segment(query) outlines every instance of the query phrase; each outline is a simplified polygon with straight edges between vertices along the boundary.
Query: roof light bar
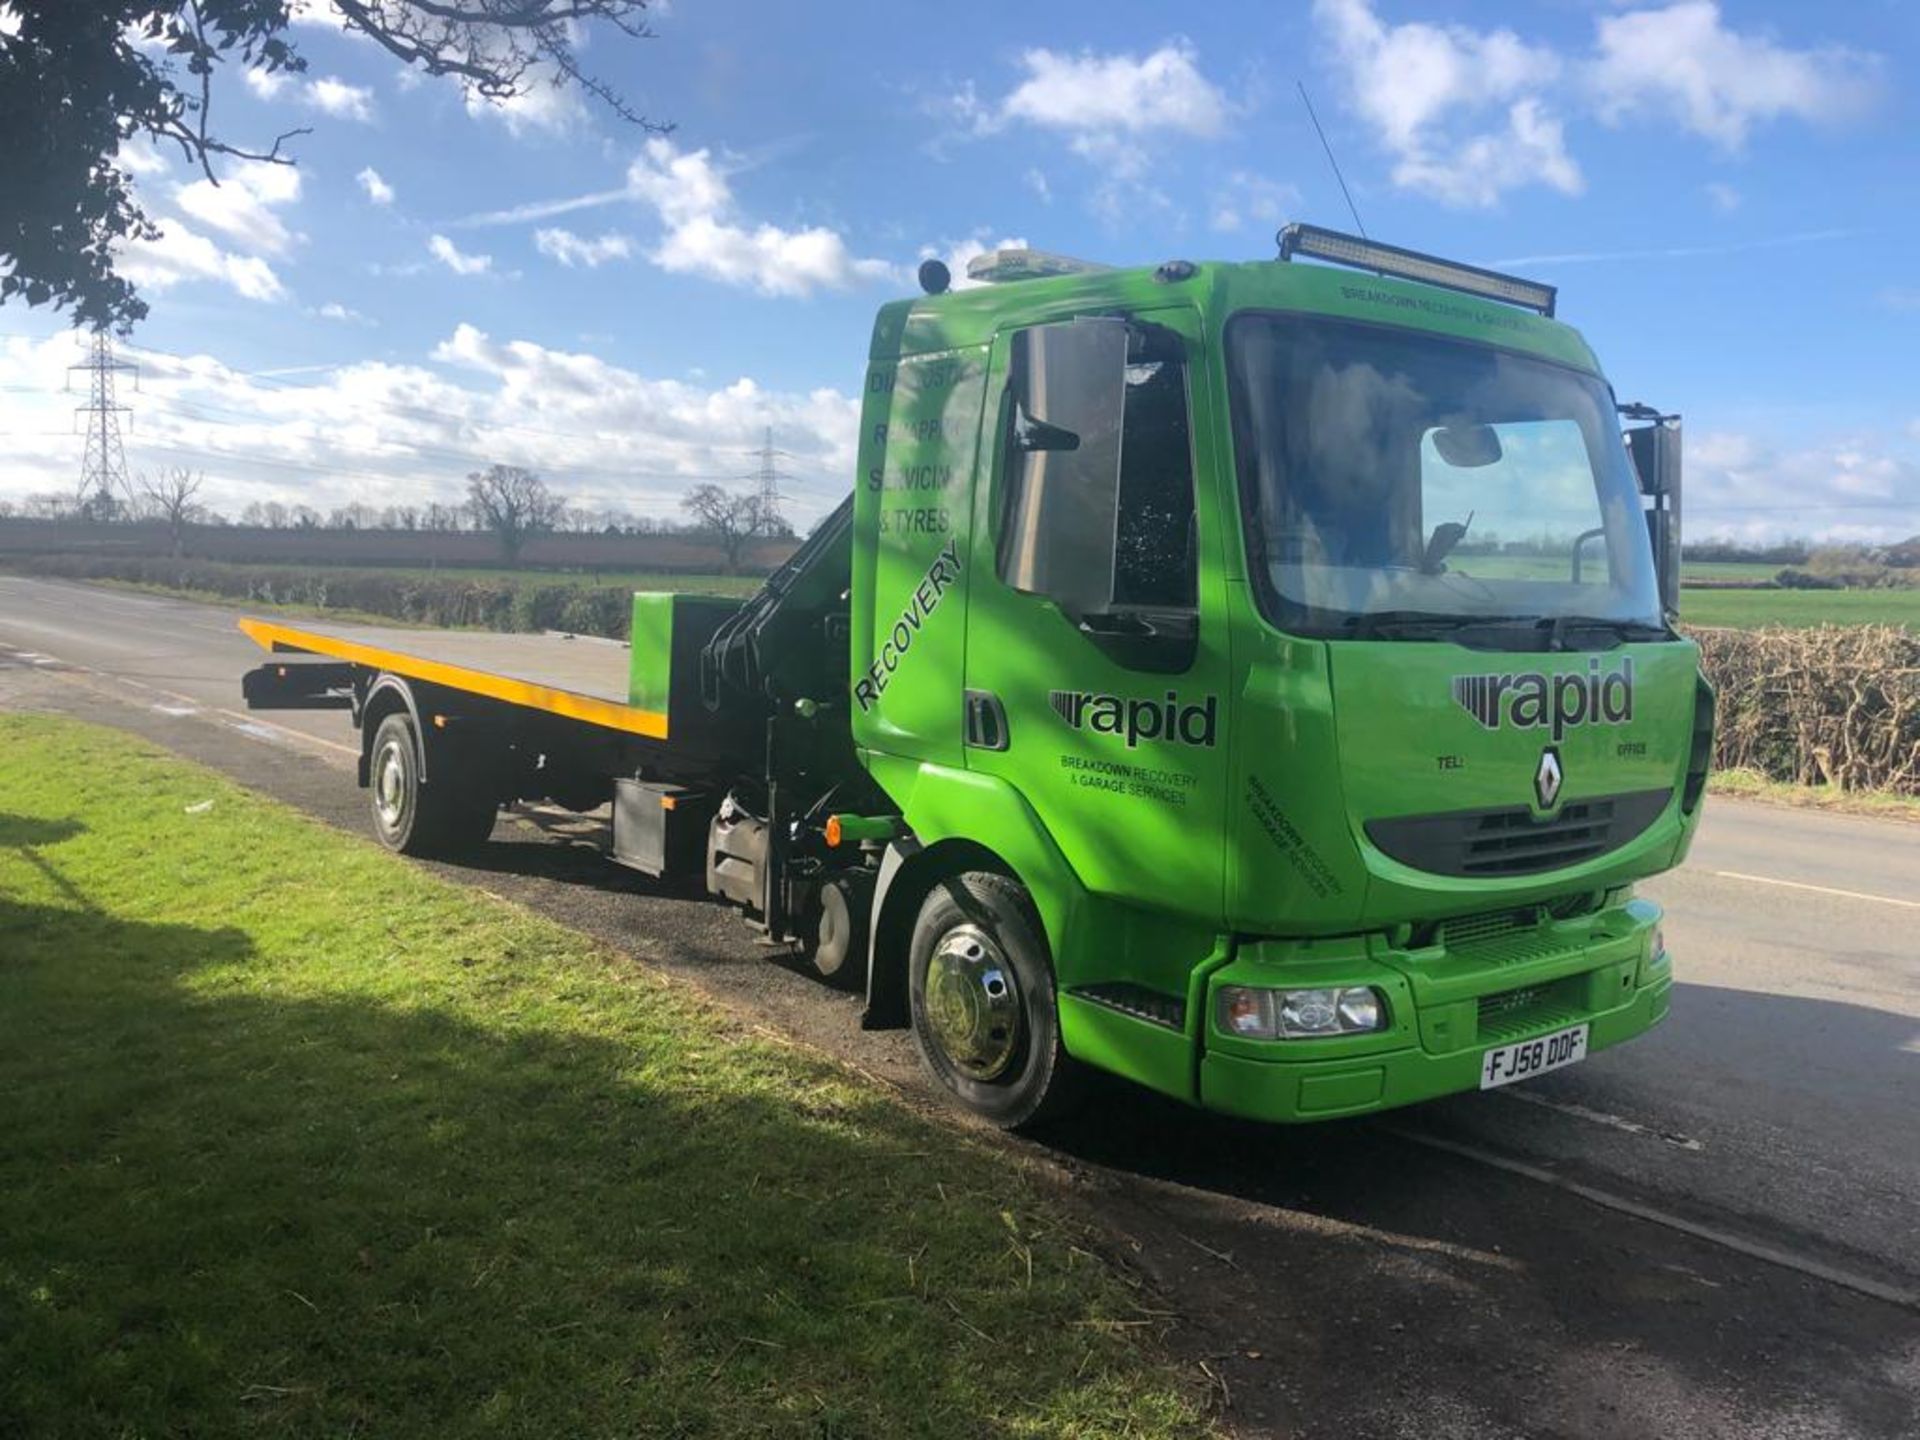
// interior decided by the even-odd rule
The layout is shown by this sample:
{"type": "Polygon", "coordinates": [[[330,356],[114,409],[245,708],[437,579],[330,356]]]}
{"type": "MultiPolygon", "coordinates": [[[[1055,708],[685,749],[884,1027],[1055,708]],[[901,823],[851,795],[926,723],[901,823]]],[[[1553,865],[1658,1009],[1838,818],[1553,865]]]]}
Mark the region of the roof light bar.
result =
{"type": "Polygon", "coordinates": [[[968,262],[967,276],[976,282],[993,283],[1096,273],[1108,270],[1109,266],[1042,251],[1021,248],[992,250],[975,256],[968,262]]]}
{"type": "Polygon", "coordinates": [[[1556,287],[1302,223],[1292,223],[1278,232],[1279,259],[1285,261],[1299,255],[1406,279],[1418,281],[1523,307],[1549,317],[1554,315],[1557,292],[1556,287]]]}

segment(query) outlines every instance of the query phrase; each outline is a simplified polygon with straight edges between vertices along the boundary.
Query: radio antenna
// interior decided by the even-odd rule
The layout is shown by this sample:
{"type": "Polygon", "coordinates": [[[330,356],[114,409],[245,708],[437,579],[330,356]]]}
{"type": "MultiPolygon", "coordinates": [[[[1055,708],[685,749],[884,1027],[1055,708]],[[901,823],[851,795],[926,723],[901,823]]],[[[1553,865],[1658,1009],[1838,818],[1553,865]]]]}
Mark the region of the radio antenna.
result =
{"type": "Polygon", "coordinates": [[[1321,142],[1333,172],[1362,238],[1370,239],[1327,138],[1315,112],[1303,83],[1296,79],[1296,85],[1313,126],[1321,142]]]}

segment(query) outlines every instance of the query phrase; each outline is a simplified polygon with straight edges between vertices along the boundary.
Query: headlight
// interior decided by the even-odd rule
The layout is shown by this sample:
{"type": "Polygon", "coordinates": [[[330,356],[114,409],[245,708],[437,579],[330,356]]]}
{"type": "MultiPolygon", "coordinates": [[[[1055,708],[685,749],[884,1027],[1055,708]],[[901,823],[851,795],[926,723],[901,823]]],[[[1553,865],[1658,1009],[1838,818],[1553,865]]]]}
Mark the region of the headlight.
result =
{"type": "Polygon", "coordinates": [[[1385,1005],[1379,993],[1370,987],[1323,988],[1282,991],[1242,986],[1222,986],[1217,995],[1217,1027],[1226,1034],[1254,1039],[1315,1038],[1376,1031],[1386,1028],[1385,1005]]]}

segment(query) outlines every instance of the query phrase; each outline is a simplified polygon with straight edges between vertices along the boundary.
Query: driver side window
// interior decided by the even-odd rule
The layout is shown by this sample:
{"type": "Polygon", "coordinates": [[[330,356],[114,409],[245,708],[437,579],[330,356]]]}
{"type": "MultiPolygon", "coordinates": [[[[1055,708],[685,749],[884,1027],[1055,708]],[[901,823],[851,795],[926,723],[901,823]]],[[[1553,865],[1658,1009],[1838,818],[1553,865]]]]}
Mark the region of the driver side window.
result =
{"type": "Polygon", "coordinates": [[[998,576],[1014,589],[1052,596],[1072,617],[1108,610],[1193,611],[1197,592],[1197,534],[1186,365],[1181,342],[1170,330],[1103,320],[1031,328],[1015,334],[1002,445],[1004,486],[997,524],[998,576]],[[1093,325],[1105,333],[1081,345],[1093,325]]]}

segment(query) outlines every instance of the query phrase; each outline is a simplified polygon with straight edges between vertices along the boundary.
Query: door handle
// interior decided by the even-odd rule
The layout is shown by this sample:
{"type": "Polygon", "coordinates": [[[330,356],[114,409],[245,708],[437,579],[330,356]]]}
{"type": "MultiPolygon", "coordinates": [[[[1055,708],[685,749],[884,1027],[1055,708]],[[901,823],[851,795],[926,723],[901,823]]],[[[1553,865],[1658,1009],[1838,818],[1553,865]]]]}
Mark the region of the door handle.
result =
{"type": "Polygon", "coordinates": [[[1008,749],[1009,739],[1007,719],[1004,706],[998,696],[989,691],[968,690],[964,692],[965,742],[968,747],[1002,752],[1008,749]]]}

